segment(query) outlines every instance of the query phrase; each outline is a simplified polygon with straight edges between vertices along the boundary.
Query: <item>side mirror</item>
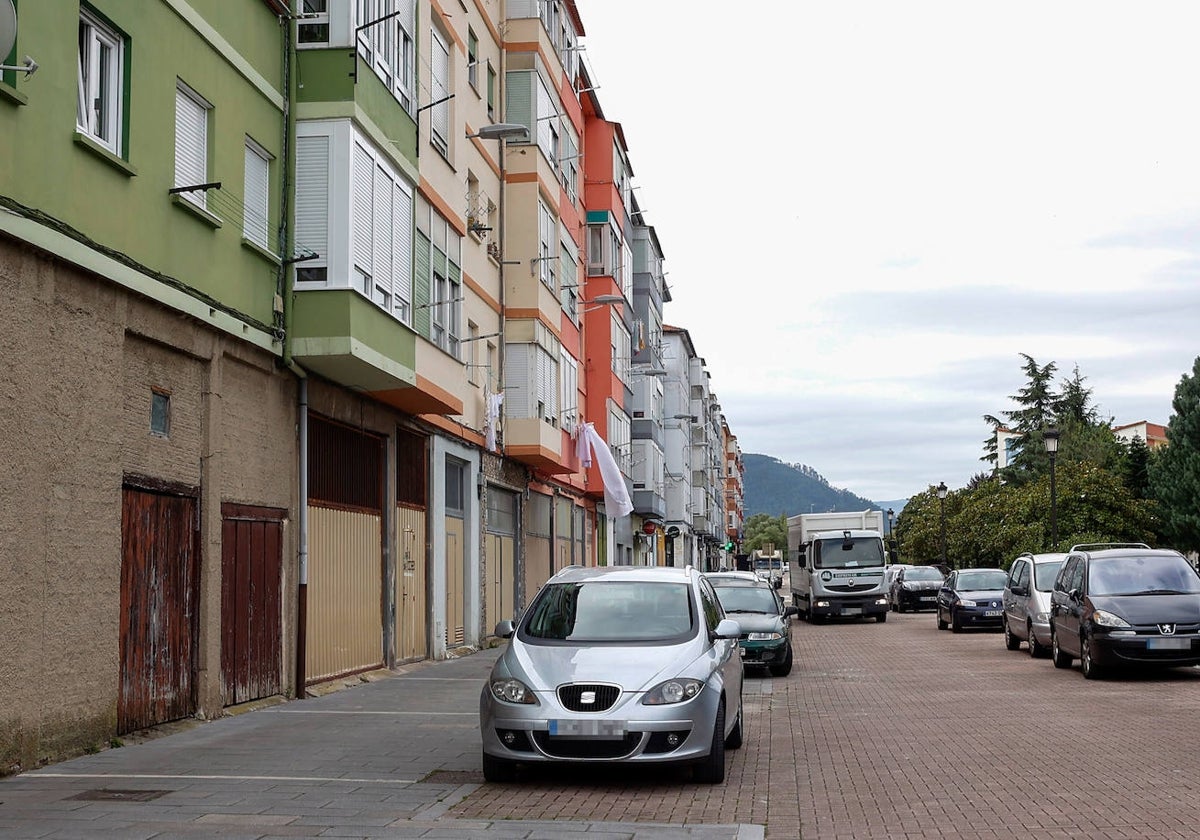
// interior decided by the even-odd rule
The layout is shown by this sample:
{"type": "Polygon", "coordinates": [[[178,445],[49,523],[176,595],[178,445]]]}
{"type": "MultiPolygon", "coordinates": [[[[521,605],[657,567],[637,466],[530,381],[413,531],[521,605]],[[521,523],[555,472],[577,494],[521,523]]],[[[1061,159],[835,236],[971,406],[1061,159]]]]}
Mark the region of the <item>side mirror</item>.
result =
{"type": "Polygon", "coordinates": [[[1073,588],[1068,592],[1068,596],[1072,602],[1076,602],[1080,601],[1082,597],[1081,591],[1077,588],[1073,588]]]}
{"type": "Polygon", "coordinates": [[[741,635],[741,627],[739,622],[733,619],[726,618],[721,620],[711,635],[714,638],[738,639],[741,635]]]}
{"type": "Polygon", "coordinates": [[[513,620],[502,620],[495,626],[494,635],[500,638],[511,638],[515,631],[515,626],[513,620]]]}
{"type": "Polygon", "coordinates": [[[800,614],[800,609],[795,606],[786,606],[782,615],[785,619],[791,617],[796,616],[800,614]]]}
{"type": "Polygon", "coordinates": [[[773,583],[774,589],[778,590],[782,588],[782,578],[776,578],[773,583]]]}

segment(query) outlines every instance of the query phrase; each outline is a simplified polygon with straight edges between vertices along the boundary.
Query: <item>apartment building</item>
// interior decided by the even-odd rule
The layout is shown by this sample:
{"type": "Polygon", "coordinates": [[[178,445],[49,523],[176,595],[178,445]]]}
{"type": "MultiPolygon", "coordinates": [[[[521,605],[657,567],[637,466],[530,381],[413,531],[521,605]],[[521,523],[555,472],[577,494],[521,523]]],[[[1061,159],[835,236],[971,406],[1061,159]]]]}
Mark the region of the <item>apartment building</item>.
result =
{"type": "Polygon", "coordinates": [[[725,530],[723,420],[687,331],[664,328],[664,250],[637,210],[624,127],[604,114],[592,73],[580,59],[584,25],[570,0],[434,3],[421,0],[73,0],[66,5],[20,2],[20,31],[10,55],[33,55],[38,72],[2,71],[0,90],[0,280],[7,292],[4,427],[14,442],[0,457],[11,488],[0,513],[1,582],[11,608],[1,612],[0,763],[11,770],[87,749],[123,733],[272,696],[300,696],[318,682],[484,644],[498,620],[515,616],[544,580],[566,564],[698,564],[713,569],[725,530]]]}

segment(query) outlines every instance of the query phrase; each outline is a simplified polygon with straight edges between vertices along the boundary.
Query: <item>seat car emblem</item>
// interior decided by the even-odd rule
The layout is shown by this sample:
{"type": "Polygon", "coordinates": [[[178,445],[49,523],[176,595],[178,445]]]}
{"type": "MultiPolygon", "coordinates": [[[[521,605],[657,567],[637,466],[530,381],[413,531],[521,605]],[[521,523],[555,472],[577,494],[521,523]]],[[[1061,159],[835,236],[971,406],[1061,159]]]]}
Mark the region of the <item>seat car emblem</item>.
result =
{"type": "Polygon", "coordinates": [[[1159,627],[1160,633],[1163,635],[1174,635],[1176,631],[1176,624],[1160,624],[1159,627]]]}
{"type": "Polygon", "coordinates": [[[580,702],[581,704],[590,705],[596,702],[596,691],[581,691],[580,702]]]}

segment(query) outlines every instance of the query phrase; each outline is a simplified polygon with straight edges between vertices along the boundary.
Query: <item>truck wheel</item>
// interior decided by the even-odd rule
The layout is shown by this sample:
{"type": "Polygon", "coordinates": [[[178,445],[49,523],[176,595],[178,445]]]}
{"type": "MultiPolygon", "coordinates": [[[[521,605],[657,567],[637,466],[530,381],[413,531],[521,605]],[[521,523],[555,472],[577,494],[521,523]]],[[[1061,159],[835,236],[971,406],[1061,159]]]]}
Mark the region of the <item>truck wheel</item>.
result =
{"type": "Polygon", "coordinates": [[[876,621],[879,623],[886,623],[888,616],[888,612],[884,612],[876,615],[876,621]]]}

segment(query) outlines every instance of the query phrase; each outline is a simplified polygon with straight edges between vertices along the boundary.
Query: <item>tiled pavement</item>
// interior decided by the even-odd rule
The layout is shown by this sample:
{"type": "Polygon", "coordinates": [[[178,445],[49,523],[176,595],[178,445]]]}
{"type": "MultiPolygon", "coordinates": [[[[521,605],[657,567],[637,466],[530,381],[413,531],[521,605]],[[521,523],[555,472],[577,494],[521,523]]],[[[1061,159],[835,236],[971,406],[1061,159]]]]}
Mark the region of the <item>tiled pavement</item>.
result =
{"type": "Polygon", "coordinates": [[[1019,652],[1006,652],[999,634],[937,632],[932,615],[892,615],[886,624],[799,625],[793,630],[798,666],[787,679],[750,676],[746,684],[746,744],[730,754],[725,785],[696,785],[679,773],[530,772],[515,785],[484,785],[479,770],[476,698],[495,651],[406,668],[325,696],[261,709],[0,781],[0,838],[192,838],[375,837],[684,840],[815,838],[1033,837],[1188,838],[1200,837],[1200,671],[1190,668],[1095,683],[1019,652]]]}

